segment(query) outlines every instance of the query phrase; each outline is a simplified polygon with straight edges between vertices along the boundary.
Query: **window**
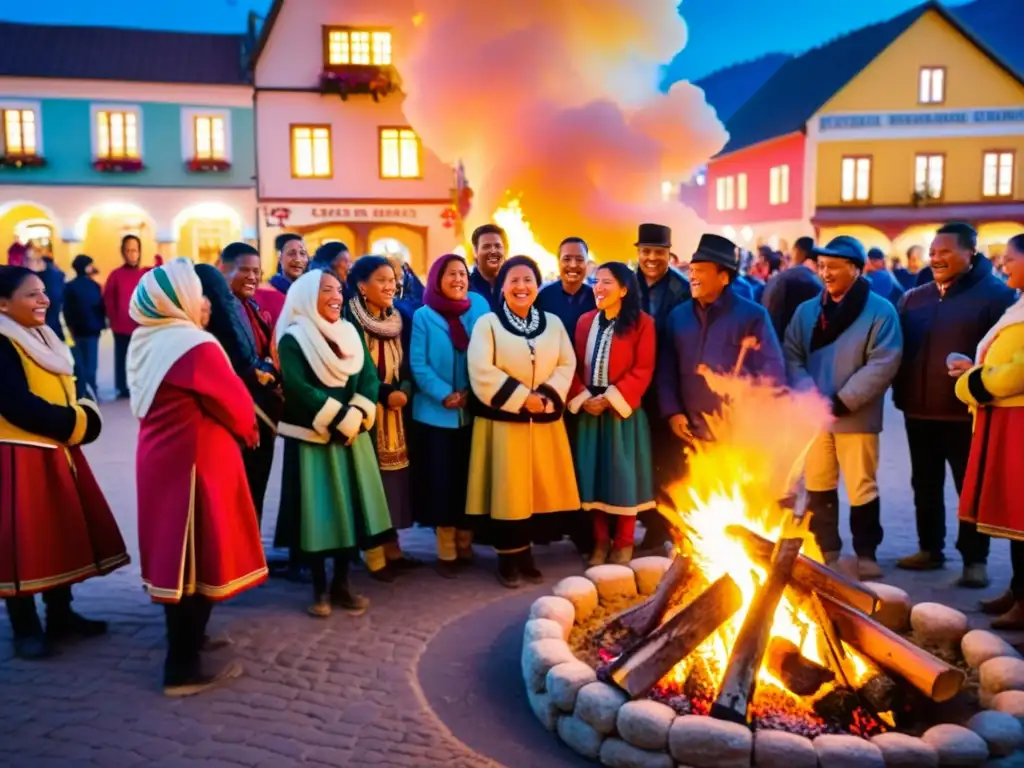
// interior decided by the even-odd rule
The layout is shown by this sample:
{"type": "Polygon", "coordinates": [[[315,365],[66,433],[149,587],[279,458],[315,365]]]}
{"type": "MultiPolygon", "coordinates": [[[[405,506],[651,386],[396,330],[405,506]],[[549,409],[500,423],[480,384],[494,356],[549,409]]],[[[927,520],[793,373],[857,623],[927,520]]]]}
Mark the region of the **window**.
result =
{"type": "Polygon", "coordinates": [[[37,152],[37,124],[35,110],[26,108],[3,109],[3,144],[4,154],[8,156],[35,156],[37,152]]]}
{"type": "Polygon", "coordinates": [[[741,173],[737,175],[736,188],[737,208],[744,211],[747,207],[747,173],[741,173]]]}
{"type": "Polygon", "coordinates": [[[325,56],[326,66],[351,65],[367,65],[384,66],[392,64],[392,32],[379,30],[362,30],[343,28],[326,29],[325,56]]]}
{"type": "Polygon", "coordinates": [[[716,184],[716,206],[719,211],[732,210],[735,206],[735,199],[734,195],[735,189],[735,177],[728,176],[717,179],[716,184]]]}
{"type": "Polygon", "coordinates": [[[291,130],[291,154],[292,174],[293,178],[332,178],[331,137],[330,126],[322,125],[292,125],[291,130]]]}
{"type": "Polygon", "coordinates": [[[841,202],[867,202],[870,198],[870,186],[872,161],[870,157],[843,157],[841,167],[841,202]]]}
{"type": "Polygon", "coordinates": [[[785,204],[789,202],[789,165],[774,166],[770,170],[770,205],[776,205],[785,204]]]}
{"type": "Polygon", "coordinates": [[[414,131],[408,128],[381,128],[379,133],[380,151],[380,177],[391,179],[416,179],[421,178],[420,147],[420,140],[414,131]]]}
{"type": "Polygon", "coordinates": [[[940,154],[917,155],[915,161],[915,192],[919,194],[925,199],[940,199],[943,193],[944,173],[944,156],[940,154]]]}
{"type": "Polygon", "coordinates": [[[194,117],[194,159],[205,160],[226,160],[226,132],[224,117],[207,115],[194,117]]]}
{"type": "Polygon", "coordinates": [[[940,104],[944,102],[945,90],[945,67],[925,67],[920,69],[919,78],[919,104],[940,104]]]}
{"type": "Polygon", "coordinates": [[[96,113],[96,156],[100,159],[126,159],[139,157],[139,143],[138,114],[132,111],[100,109],[96,113]]]}
{"type": "Polygon", "coordinates": [[[983,158],[983,197],[1008,197],[1012,196],[1015,165],[1015,155],[1013,151],[986,151],[983,158]]]}

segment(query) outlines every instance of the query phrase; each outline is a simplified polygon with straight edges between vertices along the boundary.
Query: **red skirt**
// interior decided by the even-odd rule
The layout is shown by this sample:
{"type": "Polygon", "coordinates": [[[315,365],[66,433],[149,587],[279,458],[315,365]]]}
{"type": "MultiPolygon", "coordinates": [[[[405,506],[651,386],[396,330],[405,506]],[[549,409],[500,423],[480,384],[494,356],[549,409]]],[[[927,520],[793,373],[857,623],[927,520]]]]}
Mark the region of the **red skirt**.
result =
{"type": "Polygon", "coordinates": [[[3,443],[0,447],[0,597],[31,595],[108,573],[129,563],[125,545],[111,510],[80,448],[44,448],[3,443]]]}
{"type": "Polygon", "coordinates": [[[976,523],[980,532],[999,537],[1024,540],[1024,407],[990,407],[979,410],[976,420],[966,476],[960,497],[959,516],[961,520],[976,523]]]}

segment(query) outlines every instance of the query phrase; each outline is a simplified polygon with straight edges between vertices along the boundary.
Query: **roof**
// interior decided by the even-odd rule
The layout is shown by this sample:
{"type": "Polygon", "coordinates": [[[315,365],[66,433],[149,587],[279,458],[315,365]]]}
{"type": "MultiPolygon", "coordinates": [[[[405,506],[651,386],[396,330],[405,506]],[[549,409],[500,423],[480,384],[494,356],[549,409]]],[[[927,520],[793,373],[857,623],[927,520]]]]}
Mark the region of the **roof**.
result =
{"type": "Polygon", "coordinates": [[[274,0],[257,34],[254,28],[254,18],[250,16],[250,34],[254,39],[251,49],[251,53],[246,64],[253,73],[259,58],[268,40],[277,19],[283,6],[283,0],[274,0]]]}
{"type": "Polygon", "coordinates": [[[122,28],[43,25],[0,22],[0,76],[221,85],[244,85],[249,82],[243,55],[244,35],[177,32],[122,28]]]}
{"type": "Polygon", "coordinates": [[[807,121],[826,103],[852,80],[928,11],[935,11],[983,52],[998,66],[1024,84],[1021,74],[1004,61],[936,0],[929,1],[891,19],[853,31],[788,61],[748,100],[733,115],[726,125],[730,138],[720,155],[731,153],[773,138],[805,130],[807,121]]]}

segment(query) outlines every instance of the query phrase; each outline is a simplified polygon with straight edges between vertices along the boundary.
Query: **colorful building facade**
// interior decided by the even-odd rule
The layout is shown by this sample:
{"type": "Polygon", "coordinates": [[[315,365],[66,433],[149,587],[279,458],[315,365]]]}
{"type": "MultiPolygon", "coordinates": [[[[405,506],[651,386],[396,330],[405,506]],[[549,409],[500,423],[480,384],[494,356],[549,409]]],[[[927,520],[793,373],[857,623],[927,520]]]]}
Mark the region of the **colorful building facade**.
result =
{"type": "Polygon", "coordinates": [[[144,262],[157,254],[213,261],[228,241],[256,238],[252,91],[244,68],[243,37],[90,27],[87,35],[78,27],[0,24],[4,47],[0,63],[0,260],[13,241],[32,242],[65,270],[78,252],[93,256],[104,274],[120,263],[119,242],[126,233],[141,237],[144,262]]]}

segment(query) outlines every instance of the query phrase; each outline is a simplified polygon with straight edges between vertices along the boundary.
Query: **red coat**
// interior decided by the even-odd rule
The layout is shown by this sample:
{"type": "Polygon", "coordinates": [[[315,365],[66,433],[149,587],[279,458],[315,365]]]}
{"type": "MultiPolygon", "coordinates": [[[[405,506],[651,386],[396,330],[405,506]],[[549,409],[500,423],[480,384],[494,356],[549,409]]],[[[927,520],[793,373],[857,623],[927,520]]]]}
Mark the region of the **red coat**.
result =
{"type": "Polygon", "coordinates": [[[106,280],[104,287],[103,295],[106,312],[111,330],[116,334],[123,335],[130,335],[138,325],[129,315],[129,305],[135,289],[143,276],[149,269],[141,266],[133,267],[123,265],[111,271],[106,280]]]}
{"type": "MultiPolygon", "coordinates": [[[[623,418],[627,418],[640,406],[642,398],[652,381],[656,359],[655,327],[653,317],[641,311],[637,324],[623,336],[613,335],[609,356],[608,371],[609,386],[605,396],[614,410],[623,418]]],[[[593,351],[590,341],[591,332],[600,310],[594,310],[581,316],[576,327],[574,345],[577,362],[577,368],[570,388],[568,407],[571,412],[578,412],[582,405],[591,395],[584,382],[589,380],[587,371],[593,351]]]]}
{"type": "Polygon", "coordinates": [[[255,293],[254,298],[256,302],[260,307],[269,317],[272,335],[284,306],[286,295],[272,286],[260,286],[255,293]]]}
{"type": "Polygon", "coordinates": [[[137,452],[138,526],[142,577],[154,601],[176,603],[185,595],[199,593],[213,600],[224,600],[267,579],[267,571],[256,513],[247,482],[239,442],[253,446],[258,436],[254,403],[241,379],[233,372],[225,355],[214,344],[206,343],[193,348],[173,365],[159,387],[150,410],[141,421],[137,452]]]}

